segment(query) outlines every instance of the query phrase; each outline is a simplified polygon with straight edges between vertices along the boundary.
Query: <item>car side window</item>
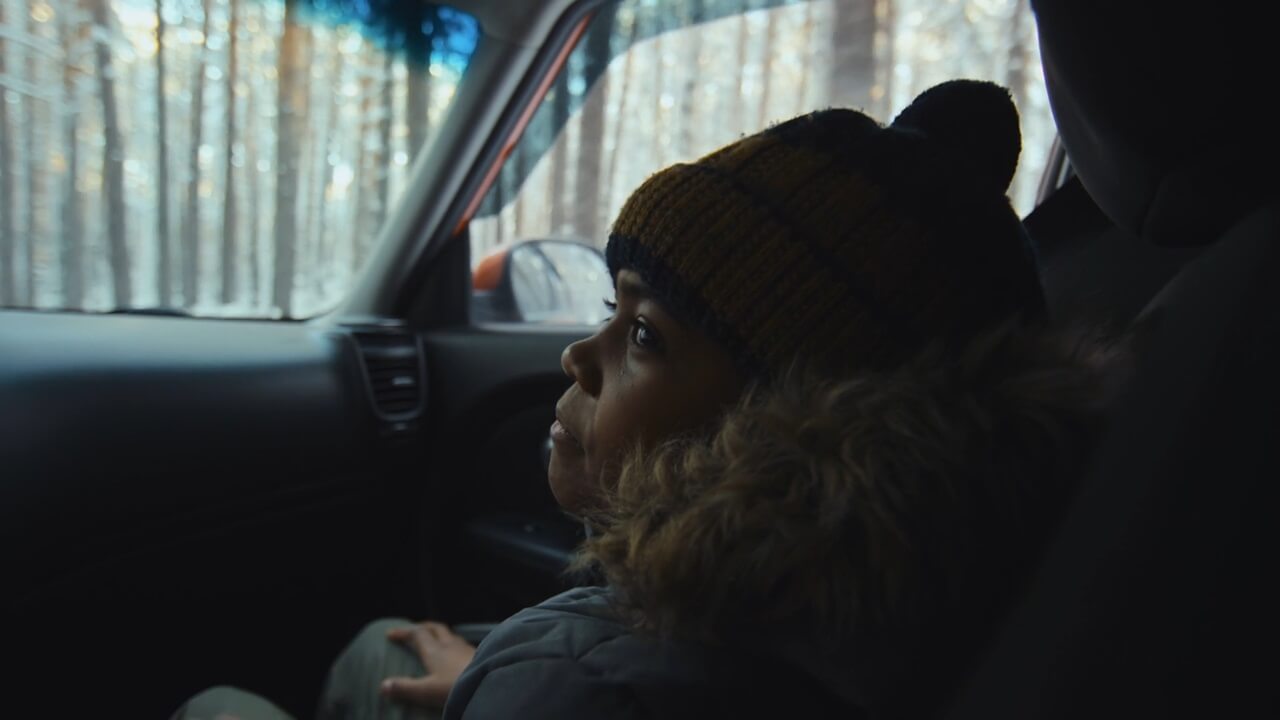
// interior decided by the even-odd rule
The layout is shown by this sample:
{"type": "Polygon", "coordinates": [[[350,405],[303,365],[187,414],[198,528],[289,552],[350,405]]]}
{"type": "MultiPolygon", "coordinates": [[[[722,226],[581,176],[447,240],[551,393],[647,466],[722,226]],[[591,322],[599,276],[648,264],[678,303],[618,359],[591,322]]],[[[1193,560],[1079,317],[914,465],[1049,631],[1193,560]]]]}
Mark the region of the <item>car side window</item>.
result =
{"type": "Polygon", "coordinates": [[[493,185],[470,227],[473,274],[473,320],[581,324],[595,322],[612,292],[602,254],[611,221],[631,191],[652,173],[672,163],[695,159],[745,134],[808,111],[835,106],[855,107],[885,122],[927,86],[958,77],[992,80],[1010,88],[1022,116],[1023,156],[1010,193],[1016,210],[1030,212],[1056,130],[1048,108],[1029,0],[960,0],[944,3],[928,0],[628,0],[599,10],[493,185]],[[580,244],[582,252],[571,261],[563,257],[565,243],[580,244]],[[553,256],[575,268],[566,271],[553,256]],[[535,303],[522,309],[520,297],[535,303]]]}

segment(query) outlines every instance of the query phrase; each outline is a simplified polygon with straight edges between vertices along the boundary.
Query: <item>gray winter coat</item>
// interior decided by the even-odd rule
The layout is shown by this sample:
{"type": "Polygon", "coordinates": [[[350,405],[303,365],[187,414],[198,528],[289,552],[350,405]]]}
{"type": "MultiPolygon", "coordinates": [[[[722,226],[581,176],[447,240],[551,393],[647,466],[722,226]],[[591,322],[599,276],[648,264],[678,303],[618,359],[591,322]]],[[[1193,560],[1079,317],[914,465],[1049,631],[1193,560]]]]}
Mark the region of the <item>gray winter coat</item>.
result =
{"type": "Polygon", "coordinates": [[[780,662],[745,653],[667,642],[635,634],[613,617],[605,587],[587,587],[571,590],[520,612],[497,627],[479,646],[476,656],[452,690],[444,714],[445,720],[503,718],[594,718],[857,717],[856,710],[841,707],[813,678],[780,662]]]}
{"type": "Polygon", "coordinates": [[[976,339],[958,355],[926,355],[898,370],[831,381],[822,376],[784,378],[729,412],[711,443],[673,443],[624,469],[601,532],[584,546],[585,557],[598,563],[610,588],[578,588],[515,615],[488,637],[450,695],[445,718],[830,717],[918,718],[930,716],[944,702],[1017,592],[1086,457],[1103,400],[1102,371],[1113,361],[1108,349],[1076,333],[1022,330],[1011,324],[976,339]],[[617,618],[642,619],[643,633],[617,618]]]}

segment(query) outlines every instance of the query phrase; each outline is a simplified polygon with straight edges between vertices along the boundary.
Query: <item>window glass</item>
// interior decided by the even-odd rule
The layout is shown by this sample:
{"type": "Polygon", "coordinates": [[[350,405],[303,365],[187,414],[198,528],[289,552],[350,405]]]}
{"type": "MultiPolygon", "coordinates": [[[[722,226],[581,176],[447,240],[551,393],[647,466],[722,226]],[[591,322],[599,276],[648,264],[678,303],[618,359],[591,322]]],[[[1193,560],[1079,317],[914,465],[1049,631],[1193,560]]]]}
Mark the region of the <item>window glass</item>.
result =
{"type": "Polygon", "coordinates": [[[479,38],[479,26],[471,16],[446,6],[370,0],[0,0],[0,307],[100,310],[155,307],[202,316],[305,317],[333,307],[346,293],[406,182],[410,166],[442,121],[479,38]]]}
{"type": "MultiPolygon", "coordinates": [[[[599,12],[540,107],[471,224],[472,264],[532,240],[566,239],[602,250],[610,223],[631,191],[652,173],[676,162],[695,159],[737,138],[807,111],[835,106],[858,107],[881,121],[890,119],[924,89],[945,80],[962,77],[993,80],[1009,88],[1022,115],[1023,152],[1010,194],[1017,211],[1030,212],[1055,132],[1044,88],[1032,13],[1026,0],[815,0],[804,2],[772,0],[628,0],[599,12]]],[[[522,318],[513,306],[511,321],[573,318],[572,313],[538,313],[522,318]]]]}

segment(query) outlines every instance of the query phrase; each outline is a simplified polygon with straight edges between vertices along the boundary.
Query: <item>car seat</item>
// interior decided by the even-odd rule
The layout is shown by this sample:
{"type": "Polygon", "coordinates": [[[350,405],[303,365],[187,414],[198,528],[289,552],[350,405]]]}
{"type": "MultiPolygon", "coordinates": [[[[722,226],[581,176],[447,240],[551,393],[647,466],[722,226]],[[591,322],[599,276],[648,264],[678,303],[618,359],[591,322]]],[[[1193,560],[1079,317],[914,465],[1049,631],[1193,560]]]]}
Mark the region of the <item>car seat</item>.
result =
{"type": "Polygon", "coordinates": [[[1033,0],[1051,103],[1064,143],[1084,189],[1116,227],[1156,247],[1201,247],[1137,316],[1133,375],[1115,406],[1092,465],[1024,595],[942,714],[950,718],[1163,717],[1189,715],[1217,717],[1276,716],[1277,595],[1273,578],[1277,552],[1277,490],[1280,486],[1280,212],[1276,180],[1277,132],[1257,96],[1270,91],[1273,62],[1261,11],[1242,2],[1196,4],[1033,0]]]}

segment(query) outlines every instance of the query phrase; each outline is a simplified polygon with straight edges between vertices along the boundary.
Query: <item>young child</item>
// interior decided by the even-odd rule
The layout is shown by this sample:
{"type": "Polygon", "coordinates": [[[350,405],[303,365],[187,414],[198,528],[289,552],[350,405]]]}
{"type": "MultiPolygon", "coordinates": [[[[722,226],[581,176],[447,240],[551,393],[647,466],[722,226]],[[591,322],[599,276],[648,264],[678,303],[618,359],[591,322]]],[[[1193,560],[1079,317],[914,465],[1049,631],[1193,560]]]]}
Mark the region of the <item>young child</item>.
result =
{"type": "MultiPolygon", "coordinates": [[[[958,80],[926,91],[887,128],[852,110],[827,110],[799,117],[652,176],[629,198],[614,225],[606,254],[617,286],[615,314],[596,334],[565,349],[561,364],[574,383],[557,405],[549,483],[559,503],[593,528],[580,563],[597,565],[609,585],[572,590],[512,616],[475,650],[438,623],[370,630],[360,653],[385,636],[414,647],[428,675],[383,682],[381,711],[444,704],[444,718],[798,716],[921,717],[937,707],[1018,589],[1087,449],[1097,410],[1100,364],[1090,347],[1047,329],[1035,262],[1006,194],[1019,154],[1018,118],[1007,92],[991,84],[958,80]]],[[[378,678],[335,668],[323,708],[338,714],[372,707],[378,678]]]]}

